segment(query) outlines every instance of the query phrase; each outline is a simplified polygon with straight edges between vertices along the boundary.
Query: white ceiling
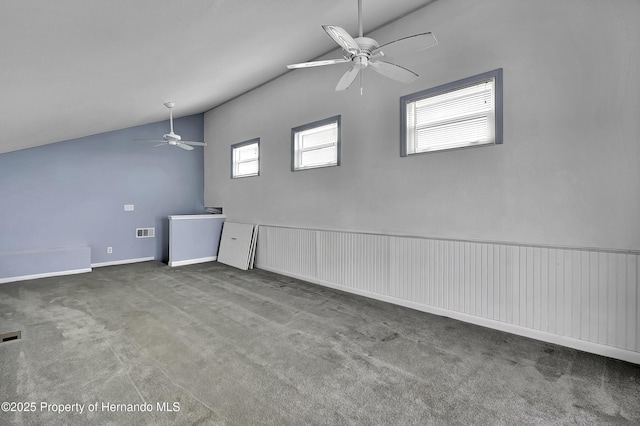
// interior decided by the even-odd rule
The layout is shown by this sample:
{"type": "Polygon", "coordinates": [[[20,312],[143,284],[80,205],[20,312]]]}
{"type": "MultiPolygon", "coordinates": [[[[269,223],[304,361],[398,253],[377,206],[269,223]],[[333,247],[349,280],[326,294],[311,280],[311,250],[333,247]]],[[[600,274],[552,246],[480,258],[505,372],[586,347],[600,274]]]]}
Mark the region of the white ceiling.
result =
{"type": "MultiPolygon", "coordinates": [[[[162,120],[168,117],[163,102],[176,101],[175,116],[181,116],[204,112],[287,72],[286,64],[311,60],[335,49],[336,45],[320,27],[324,24],[340,25],[352,34],[357,35],[357,0],[55,0],[1,0],[0,5],[0,52],[2,59],[0,70],[0,154],[21,149],[162,120]]],[[[424,6],[435,0],[363,0],[363,17],[365,34],[424,6]]]]}

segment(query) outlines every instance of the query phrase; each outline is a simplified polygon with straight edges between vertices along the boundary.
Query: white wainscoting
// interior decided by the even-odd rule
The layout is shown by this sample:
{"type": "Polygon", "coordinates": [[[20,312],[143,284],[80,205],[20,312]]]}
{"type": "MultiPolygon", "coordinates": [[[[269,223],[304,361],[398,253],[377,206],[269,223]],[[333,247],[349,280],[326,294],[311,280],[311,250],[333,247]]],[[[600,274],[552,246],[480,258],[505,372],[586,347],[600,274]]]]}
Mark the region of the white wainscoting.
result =
{"type": "Polygon", "coordinates": [[[260,268],[346,291],[477,324],[640,364],[639,265],[640,252],[551,247],[485,242],[459,241],[281,227],[260,225],[255,266],[260,268]]]}

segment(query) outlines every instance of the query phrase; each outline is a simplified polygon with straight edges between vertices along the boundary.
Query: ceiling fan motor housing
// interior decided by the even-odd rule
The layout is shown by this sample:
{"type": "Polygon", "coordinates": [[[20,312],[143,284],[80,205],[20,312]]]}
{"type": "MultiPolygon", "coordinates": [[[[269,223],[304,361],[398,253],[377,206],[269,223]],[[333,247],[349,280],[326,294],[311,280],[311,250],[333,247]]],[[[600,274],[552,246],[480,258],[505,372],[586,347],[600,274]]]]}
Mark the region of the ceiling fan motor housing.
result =
{"type": "Polygon", "coordinates": [[[181,136],[172,132],[169,133],[164,135],[164,139],[171,143],[172,142],[177,142],[181,141],[181,136]]]}
{"type": "Polygon", "coordinates": [[[360,48],[361,52],[367,54],[367,55],[371,55],[372,51],[377,48],[379,47],[379,45],[377,41],[371,38],[365,37],[358,37],[354,39],[360,48]]]}
{"type": "Polygon", "coordinates": [[[376,40],[366,37],[358,37],[354,39],[358,45],[361,50],[355,54],[352,54],[350,58],[355,66],[359,69],[363,69],[367,67],[373,50],[379,46],[376,40]]]}

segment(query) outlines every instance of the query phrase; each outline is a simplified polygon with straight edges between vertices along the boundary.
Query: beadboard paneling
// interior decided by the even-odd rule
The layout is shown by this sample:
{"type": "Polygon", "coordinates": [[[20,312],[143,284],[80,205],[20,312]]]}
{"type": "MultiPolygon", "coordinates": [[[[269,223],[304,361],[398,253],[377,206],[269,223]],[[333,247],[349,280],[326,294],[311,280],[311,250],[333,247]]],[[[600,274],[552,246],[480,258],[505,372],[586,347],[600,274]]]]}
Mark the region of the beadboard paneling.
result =
{"type": "MultiPolygon", "coordinates": [[[[466,320],[476,318],[514,326],[514,330],[533,330],[540,336],[557,336],[550,341],[583,342],[632,352],[631,360],[640,353],[640,339],[638,253],[607,250],[550,247],[484,242],[459,241],[265,226],[260,226],[256,265],[260,268],[271,270],[354,292],[397,302],[428,311],[433,310],[462,314],[466,320]]],[[[630,360],[628,353],[620,358],[630,360]]],[[[609,351],[600,351],[612,357],[609,351]]]]}

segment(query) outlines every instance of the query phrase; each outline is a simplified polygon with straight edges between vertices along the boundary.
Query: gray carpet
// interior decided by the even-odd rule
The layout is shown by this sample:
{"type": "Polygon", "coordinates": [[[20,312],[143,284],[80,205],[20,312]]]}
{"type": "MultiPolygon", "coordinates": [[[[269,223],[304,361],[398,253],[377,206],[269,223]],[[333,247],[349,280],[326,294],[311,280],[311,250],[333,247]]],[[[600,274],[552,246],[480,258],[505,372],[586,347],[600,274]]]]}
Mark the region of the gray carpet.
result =
{"type": "Polygon", "coordinates": [[[244,272],[214,262],[175,268],[154,261],[146,263],[100,268],[91,273],[0,285],[0,333],[22,330],[22,339],[0,344],[0,402],[10,402],[9,412],[0,412],[0,424],[220,424],[241,425],[264,424],[506,424],[640,424],[640,366],[524,338],[348,294],[258,270],[244,272]]]}

